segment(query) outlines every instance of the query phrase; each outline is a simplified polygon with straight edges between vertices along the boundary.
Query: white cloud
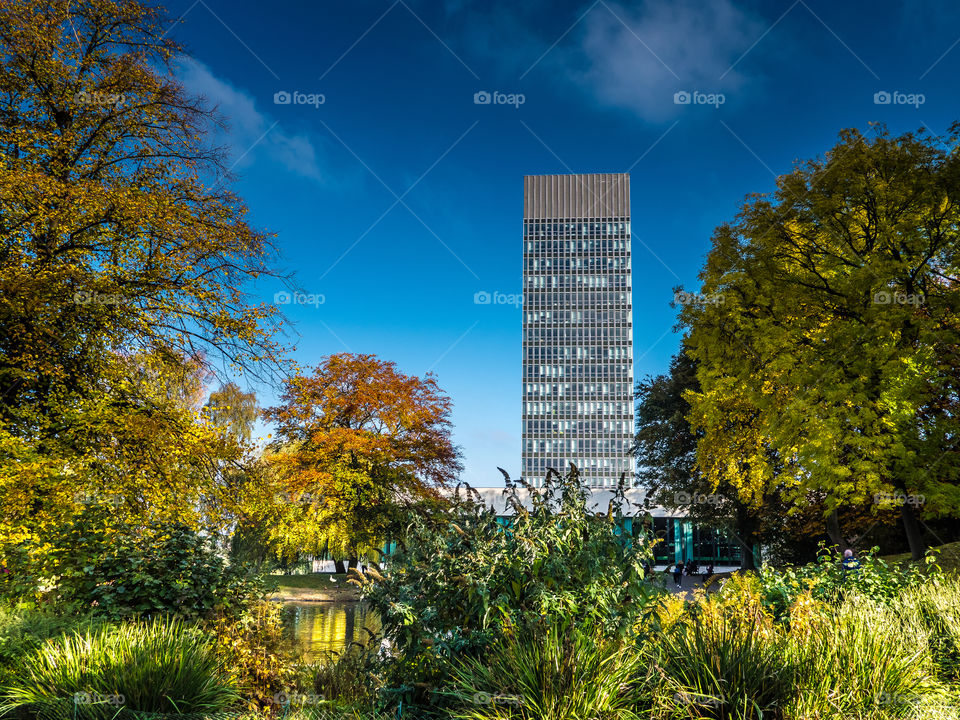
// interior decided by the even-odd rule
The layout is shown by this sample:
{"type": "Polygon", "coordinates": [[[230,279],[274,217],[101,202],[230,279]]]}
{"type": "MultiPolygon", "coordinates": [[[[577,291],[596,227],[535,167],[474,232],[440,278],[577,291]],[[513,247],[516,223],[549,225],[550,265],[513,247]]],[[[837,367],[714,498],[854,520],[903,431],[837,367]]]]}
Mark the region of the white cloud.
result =
{"type": "Polygon", "coordinates": [[[680,91],[728,94],[743,86],[746,79],[739,67],[731,69],[732,64],[764,33],[765,25],[741,10],[730,0],[647,0],[638,8],[627,8],[611,3],[597,5],[582,21],[584,26],[578,49],[566,54],[565,61],[580,68],[576,74],[581,84],[605,104],[628,108],[649,121],[663,121],[677,114],[684,106],[674,104],[674,93],[680,91]]]}
{"type": "Polygon", "coordinates": [[[216,77],[204,64],[192,59],[184,59],[178,63],[177,76],[189,93],[203,97],[211,104],[216,106],[228,125],[225,135],[216,141],[230,146],[230,158],[228,164],[236,163],[235,170],[251,166],[258,157],[266,157],[298,175],[317,180],[323,180],[318,159],[318,153],[311,139],[303,134],[288,134],[279,123],[274,127],[275,120],[260,111],[251,95],[216,77]]]}

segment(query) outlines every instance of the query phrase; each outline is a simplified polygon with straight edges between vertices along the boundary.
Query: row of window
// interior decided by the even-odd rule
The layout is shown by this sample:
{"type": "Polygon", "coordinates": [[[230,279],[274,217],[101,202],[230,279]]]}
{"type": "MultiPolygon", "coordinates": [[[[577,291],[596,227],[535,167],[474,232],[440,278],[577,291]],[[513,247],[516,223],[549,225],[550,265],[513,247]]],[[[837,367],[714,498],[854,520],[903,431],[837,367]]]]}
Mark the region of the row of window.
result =
{"type": "MultiPolygon", "coordinates": [[[[597,489],[611,489],[618,486],[618,478],[610,477],[600,477],[598,478],[585,478],[585,486],[597,489]]],[[[533,487],[540,488],[544,486],[544,480],[539,477],[536,477],[528,480],[533,487]]],[[[627,472],[626,483],[627,488],[633,487],[633,481],[627,472]]]]}
{"type": "Polygon", "coordinates": [[[632,387],[629,383],[535,383],[526,383],[523,390],[527,396],[548,395],[561,395],[571,394],[575,395],[594,394],[619,394],[628,395],[632,387]]]}
{"type": "Polygon", "coordinates": [[[628,435],[632,432],[631,422],[627,420],[612,420],[579,419],[575,420],[528,420],[524,423],[523,436],[553,433],[573,433],[579,435],[593,434],[598,435],[602,433],[608,434],[613,433],[628,435]]]}
{"type": "Polygon", "coordinates": [[[627,272],[631,270],[631,262],[629,257],[617,257],[605,256],[588,258],[581,257],[527,258],[524,263],[524,273],[530,273],[543,272],[552,270],[571,271],[578,271],[582,273],[598,273],[606,271],[620,271],[627,272]]]}
{"type": "Polygon", "coordinates": [[[588,414],[593,414],[628,417],[632,415],[632,403],[626,402],[606,401],[602,402],[588,401],[559,401],[555,402],[545,401],[523,402],[523,416],[544,415],[571,415],[583,417],[588,414]]]}
{"type": "Polygon", "coordinates": [[[629,341],[633,336],[629,325],[623,328],[614,326],[606,328],[583,327],[579,328],[550,328],[530,327],[524,328],[524,356],[528,361],[532,359],[528,353],[538,349],[556,351],[557,355],[552,356],[541,354],[536,355],[536,359],[563,361],[590,360],[630,359],[630,350],[629,341]],[[618,353],[614,352],[619,344],[624,352],[618,353]],[[544,346],[537,349],[537,345],[544,346]]]}
{"type": "Polygon", "coordinates": [[[604,363],[599,365],[591,364],[580,366],[563,367],[549,366],[524,366],[523,382],[541,382],[549,378],[565,379],[573,382],[597,380],[612,380],[633,383],[632,367],[625,365],[612,365],[604,363]]]}
{"type": "Polygon", "coordinates": [[[630,237],[630,221],[591,220],[534,221],[528,220],[524,221],[524,237],[558,237],[602,238],[614,236],[621,237],[630,237]]]}
{"type": "Polygon", "coordinates": [[[629,256],[631,252],[631,243],[629,237],[622,239],[618,238],[614,239],[592,240],[587,241],[554,239],[548,240],[528,240],[523,243],[523,254],[525,259],[533,256],[538,257],[561,257],[574,255],[583,256],[593,255],[602,257],[613,256],[629,256]]]}
{"type": "Polygon", "coordinates": [[[567,323],[599,325],[618,323],[627,324],[631,322],[631,310],[627,309],[605,310],[538,310],[525,313],[523,318],[528,322],[540,322],[567,323]]]}
{"type": "Polygon", "coordinates": [[[620,307],[625,306],[629,307],[631,303],[631,295],[624,291],[612,291],[579,289],[575,291],[564,291],[544,289],[539,289],[524,299],[524,304],[551,304],[563,307],[601,308],[609,306],[620,307]]]}
{"type": "MultiPolygon", "coordinates": [[[[577,352],[577,346],[537,345],[533,343],[539,339],[536,330],[531,330],[530,342],[524,342],[524,358],[526,362],[539,361],[550,364],[557,363],[571,362],[575,359],[577,352]]],[[[604,344],[597,348],[601,360],[606,362],[620,360],[631,363],[632,359],[631,348],[627,345],[608,346],[604,344]]],[[[528,334],[524,333],[525,339],[528,334]]]]}
{"type": "Polygon", "coordinates": [[[628,274],[617,274],[591,275],[564,274],[558,275],[524,275],[524,292],[540,289],[569,288],[573,289],[588,288],[609,288],[614,290],[621,289],[628,293],[631,291],[630,284],[630,278],[628,274]]]}
{"type": "Polygon", "coordinates": [[[632,445],[631,441],[620,438],[572,438],[568,439],[531,439],[525,441],[524,446],[527,452],[564,455],[571,453],[609,453],[617,455],[623,455],[628,454],[632,445]]]}

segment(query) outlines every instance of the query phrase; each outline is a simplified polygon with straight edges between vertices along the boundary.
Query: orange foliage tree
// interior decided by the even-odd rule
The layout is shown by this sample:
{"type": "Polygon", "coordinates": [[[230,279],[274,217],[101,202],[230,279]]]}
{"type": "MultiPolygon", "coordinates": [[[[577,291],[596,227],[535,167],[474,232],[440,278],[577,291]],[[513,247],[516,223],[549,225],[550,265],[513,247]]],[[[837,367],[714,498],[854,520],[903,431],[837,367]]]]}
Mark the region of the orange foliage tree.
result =
{"type": "Polygon", "coordinates": [[[343,354],[328,356],[309,375],[297,374],[286,380],[280,404],[265,411],[265,417],[277,425],[268,459],[271,492],[286,502],[270,505],[269,533],[280,552],[304,551],[354,557],[377,547],[390,531],[398,509],[422,502],[442,501],[438,490],[456,478],[461,468],[460,451],[451,441],[451,401],[442,393],[432,375],[422,378],[401,374],[394,364],[369,355],[343,354]]]}

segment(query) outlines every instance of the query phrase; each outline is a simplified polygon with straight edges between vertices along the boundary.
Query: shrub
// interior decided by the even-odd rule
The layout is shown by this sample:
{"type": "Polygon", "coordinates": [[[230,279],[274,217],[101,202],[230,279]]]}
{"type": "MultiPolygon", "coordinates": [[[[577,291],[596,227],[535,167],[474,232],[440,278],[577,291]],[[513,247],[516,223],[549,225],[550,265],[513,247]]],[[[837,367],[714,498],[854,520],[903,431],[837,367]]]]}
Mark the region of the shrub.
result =
{"type": "Polygon", "coordinates": [[[235,706],[239,699],[235,686],[211,642],[195,627],[175,619],[157,619],[150,622],[128,622],[118,626],[102,624],[82,632],[72,633],[50,640],[27,657],[4,692],[5,710],[30,706],[52,714],[57,712],[66,717],[112,718],[120,708],[143,712],[214,713],[235,706]]]}
{"type": "Polygon", "coordinates": [[[129,524],[98,506],[88,506],[60,535],[47,559],[50,571],[55,577],[55,593],[57,602],[82,608],[113,620],[140,614],[174,614],[190,619],[208,617],[218,613],[236,614],[261,591],[258,585],[241,566],[229,566],[197,532],[181,524],[153,522],[143,526],[129,524]]]}
{"type": "Polygon", "coordinates": [[[627,632],[663,592],[644,578],[643,562],[651,558],[649,541],[627,537],[622,532],[622,489],[606,514],[598,515],[586,506],[589,493],[574,468],[565,478],[551,473],[542,490],[509,483],[504,492],[515,517],[506,527],[477,497],[457,497],[446,515],[411,517],[407,536],[388,560],[382,575],[375,567],[361,582],[365,596],[382,619],[384,632],[393,647],[383,678],[388,690],[404,698],[407,705],[424,700],[423,688],[443,685],[452,664],[464,657],[483,658],[487,648],[504,636],[505,629],[534,632],[564,622],[597,627],[610,638],[627,632]],[[521,492],[528,492],[533,509],[527,510],[521,501],[521,492]]]}
{"type": "Polygon", "coordinates": [[[802,593],[809,591],[814,599],[835,604],[841,603],[847,594],[856,593],[869,597],[891,599],[905,589],[918,586],[931,579],[942,577],[942,572],[935,562],[935,556],[932,551],[928,553],[924,567],[916,564],[890,565],[876,555],[878,548],[874,548],[859,558],[860,567],[854,571],[843,571],[840,554],[821,545],[817,562],[798,567],[788,567],[781,569],[766,567],[759,572],[765,603],[778,619],[784,619],[789,608],[802,593]]]}
{"type": "Polygon", "coordinates": [[[525,631],[500,638],[485,659],[465,658],[453,673],[451,690],[446,693],[459,703],[449,716],[463,720],[494,720],[516,718],[543,720],[640,720],[636,710],[643,702],[644,683],[637,678],[643,670],[639,654],[621,641],[606,639],[600,633],[567,624],[554,625],[542,632],[525,631]]]}
{"type": "Polygon", "coordinates": [[[285,634],[281,619],[282,607],[277,603],[261,601],[244,610],[239,616],[228,614],[219,615],[205,625],[214,635],[217,649],[238,688],[251,709],[268,707],[276,704],[275,697],[278,693],[287,692],[297,683],[296,652],[291,639],[285,634]]]}

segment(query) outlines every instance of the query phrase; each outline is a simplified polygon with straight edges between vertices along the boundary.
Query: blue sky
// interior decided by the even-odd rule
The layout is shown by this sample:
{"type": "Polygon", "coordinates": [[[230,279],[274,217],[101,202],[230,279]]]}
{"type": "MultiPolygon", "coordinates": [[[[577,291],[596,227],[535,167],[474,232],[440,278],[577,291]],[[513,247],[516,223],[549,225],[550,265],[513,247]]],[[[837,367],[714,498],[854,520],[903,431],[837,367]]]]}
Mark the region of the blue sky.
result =
{"type": "MultiPolygon", "coordinates": [[[[297,332],[295,359],[308,366],[335,352],[375,353],[411,375],[432,372],[454,403],[455,441],[464,449],[465,479],[475,485],[501,484],[497,465],[517,475],[520,453],[520,310],[512,305],[474,304],[476,292],[521,292],[522,175],[576,172],[631,172],[636,377],[663,372],[679,342],[671,302],[675,285],[693,291],[714,226],[733,218],[746,194],[771,191],[775,175],[830,149],[841,129],[881,121],[896,133],[927,127],[938,135],[959,118],[956,77],[960,76],[960,6],[951,0],[900,2],[661,0],[635,2],[356,0],[352,2],[254,2],[250,0],[169,0],[164,4],[177,23],[169,31],[191,54],[177,66],[183,84],[217,104],[229,127],[217,139],[229,147],[237,191],[249,205],[251,223],[276,234],[283,269],[295,272],[298,286],[317,302],[284,307],[297,332]],[[523,104],[475,104],[479,92],[523,95],[523,104]],[[702,102],[676,103],[678,91],[702,102]],[[892,102],[874,102],[885,91],[892,102]]],[[[274,391],[257,386],[262,403],[272,403],[274,391]]],[[[258,289],[270,303],[279,286],[258,289]]]]}

